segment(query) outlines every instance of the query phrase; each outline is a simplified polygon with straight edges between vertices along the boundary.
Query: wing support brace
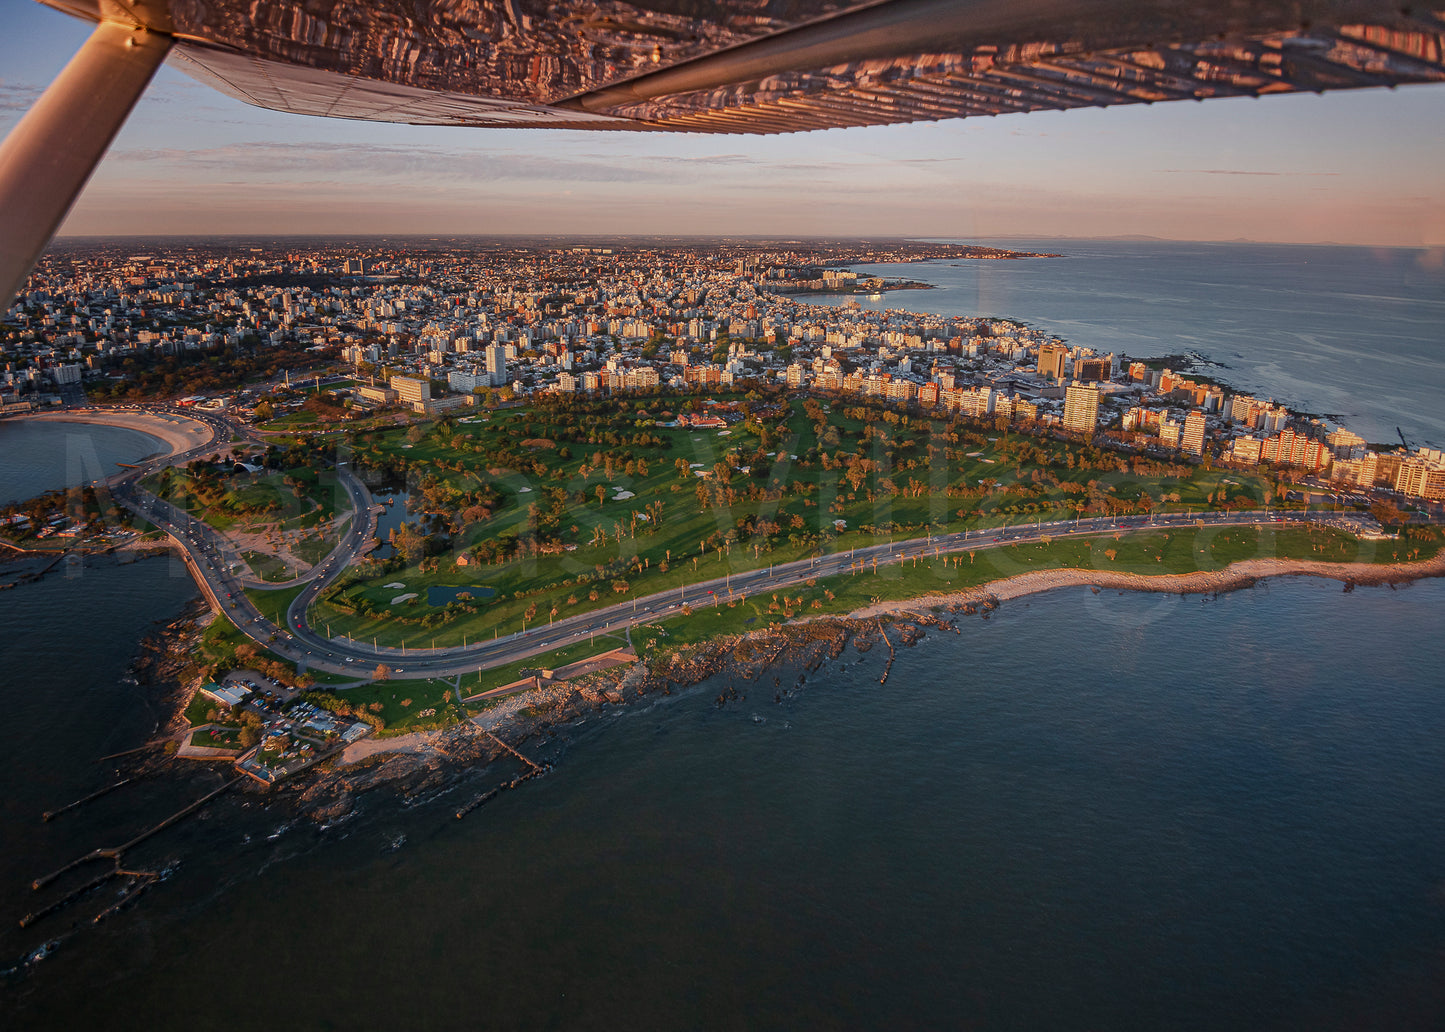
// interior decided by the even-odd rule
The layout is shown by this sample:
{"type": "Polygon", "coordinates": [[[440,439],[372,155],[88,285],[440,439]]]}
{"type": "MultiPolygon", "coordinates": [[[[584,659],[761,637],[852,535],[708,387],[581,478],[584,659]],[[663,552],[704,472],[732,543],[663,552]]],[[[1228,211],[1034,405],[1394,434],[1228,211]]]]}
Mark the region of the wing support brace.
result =
{"type": "Polygon", "coordinates": [[[7,308],[173,44],[171,35],[103,20],[67,66],[0,145],[0,308],[7,308]]]}

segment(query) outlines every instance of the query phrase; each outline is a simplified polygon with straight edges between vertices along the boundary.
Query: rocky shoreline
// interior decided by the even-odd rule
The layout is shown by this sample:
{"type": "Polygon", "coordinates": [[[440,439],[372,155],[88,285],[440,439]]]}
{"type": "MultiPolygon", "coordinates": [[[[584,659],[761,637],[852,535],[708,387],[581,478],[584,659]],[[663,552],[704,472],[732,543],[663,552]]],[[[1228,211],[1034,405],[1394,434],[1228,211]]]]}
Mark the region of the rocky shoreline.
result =
{"type": "MultiPolygon", "coordinates": [[[[987,616],[1003,602],[1059,588],[1082,587],[1185,594],[1225,592],[1250,587],[1269,577],[1316,576],[1342,581],[1347,592],[1359,585],[1393,586],[1426,577],[1445,576],[1445,552],[1430,560],[1372,566],[1296,560],[1260,559],[1240,562],[1218,571],[1152,575],[1069,569],[1029,572],[962,591],[881,603],[841,616],[818,617],[669,649],[631,664],[510,696],[475,719],[443,729],[357,743],[340,756],[272,789],[273,794],[292,799],[303,813],[319,821],[339,820],[354,808],[358,796],[384,786],[409,799],[452,787],[466,773],[489,765],[518,750],[532,763],[532,750],[544,751],[560,726],[655,695],[669,695],[721,674],[728,678],[713,702],[720,707],[745,700],[749,689],[780,703],[826,662],[838,660],[851,643],[859,654],[885,646],[891,656],[879,679],[886,682],[896,647],[914,645],[932,629],[961,633],[954,620],[961,615],[987,616]]],[[[167,627],[168,648],[149,643],[136,667],[163,676],[170,663],[178,673],[184,661],[186,635],[199,633],[199,614],[188,614],[167,627]]],[[[188,693],[181,692],[178,714],[188,693]]]]}

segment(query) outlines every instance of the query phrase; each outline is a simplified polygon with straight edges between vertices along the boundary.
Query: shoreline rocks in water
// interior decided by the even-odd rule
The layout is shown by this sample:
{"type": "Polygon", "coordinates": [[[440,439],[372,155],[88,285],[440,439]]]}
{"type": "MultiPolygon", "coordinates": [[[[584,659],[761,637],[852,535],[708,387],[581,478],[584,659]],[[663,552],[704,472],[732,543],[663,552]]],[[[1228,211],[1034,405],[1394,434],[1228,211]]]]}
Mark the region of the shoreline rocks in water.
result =
{"type": "MultiPolygon", "coordinates": [[[[283,785],[307,814],[323,822],[346,816],[361,794],[386,785],[407,798],[448,788],[463,773],[501,760],[511,761],[507,745],[524,752],[555,726],[655,694],[668,695],[723,673],[731,677],[715,701],[720,707],[747,697],[742,688],[759,683],[765,672],[786,665],[799,671],[794,684],[784,692],[780,677],[774,677],[773,701],[780,702],[803,682],[807,673],[841,657],[849,642],[861,654],[886,640],[889,649],[915,645],[931,628],[961,632],[947,614],[988,616],[1001,602],[1068,586],[1171,593],[1217,593],[1245,588],[1276,576],[1318,576],[1341,580],[1349,591],[1357,585],[1393,586],[1423,577],[1445,576],[1444,553],[1429,561],[1373,566],[1276,559],[1248,560],[1219,571],[1152,575],[1071,569],[1029,572],[962,591],[880,603],[840,616],[816,617],[686,645],[634,663],[511,696],[475,719],[440,730],[366,741],[352,754],[327,761],[283,785]]],[[[174,620],[165,631],[194,629],[200,613],[174,620]]],[[[185,650],[173,647],[168,650],[171,663],[185,650]]]]}

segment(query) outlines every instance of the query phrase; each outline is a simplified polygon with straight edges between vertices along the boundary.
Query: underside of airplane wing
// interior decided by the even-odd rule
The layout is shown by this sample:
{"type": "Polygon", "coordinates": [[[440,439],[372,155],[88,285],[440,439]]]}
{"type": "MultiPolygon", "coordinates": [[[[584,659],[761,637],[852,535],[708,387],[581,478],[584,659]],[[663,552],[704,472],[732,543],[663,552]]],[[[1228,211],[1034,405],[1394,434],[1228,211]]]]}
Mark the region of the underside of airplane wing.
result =
{"type": "Polygon", "coordinates": [[[1112,105],[1445,81],[1445,4],[1438,0],[1411,7],[1369,0],[896,0],[860,4],[838,0],[279,0],[42,0],[55,7],[99,20],[122,9],[142,24],[174,36],[173,63],[218,89],[251,104],[295,113],[398,122],[479,126],[767,133],[1112,105]]]}
{"type": "Polygon", "coordinates": [[[159,65],[167,56],[195,77],[250,104],[298,114],[435,125],[764,134],[1097,106],[1445,82],[1445,0],[1403,6],[1396,0],[636,0],[40,0],[98,25],[88,42],[0,146],[0,302],[17,290],[159,65]]]}

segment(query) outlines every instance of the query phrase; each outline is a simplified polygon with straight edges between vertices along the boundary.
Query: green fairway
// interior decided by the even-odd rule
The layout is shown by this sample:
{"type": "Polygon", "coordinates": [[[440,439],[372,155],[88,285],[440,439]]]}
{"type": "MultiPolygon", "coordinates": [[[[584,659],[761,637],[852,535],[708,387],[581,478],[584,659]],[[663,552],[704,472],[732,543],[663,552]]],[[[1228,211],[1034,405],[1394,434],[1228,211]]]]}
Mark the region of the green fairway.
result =
{"type": "Polygon", "coordinates": [[[411,524],[398,533],[393,558],[359,564],[314,607],[312,621],[357,640],[420,648],[461,645],[689,583],[799,558],[943,531],[1072,518],[1208,508],[1256,509],[1277,502],[1278,486],[1266,475],[1164,462],[968,422],[920,418],[858,399],[822,404],[811,398],[719,395],[715,407],[694,396],[678,395],[621,399],[548,398],[529,407],[353,435],[351,455],[359,471],[413,483],[411,524]],[[723,429],[671,426],[678,418],[717,414],[731,420],[723,429]]]}

